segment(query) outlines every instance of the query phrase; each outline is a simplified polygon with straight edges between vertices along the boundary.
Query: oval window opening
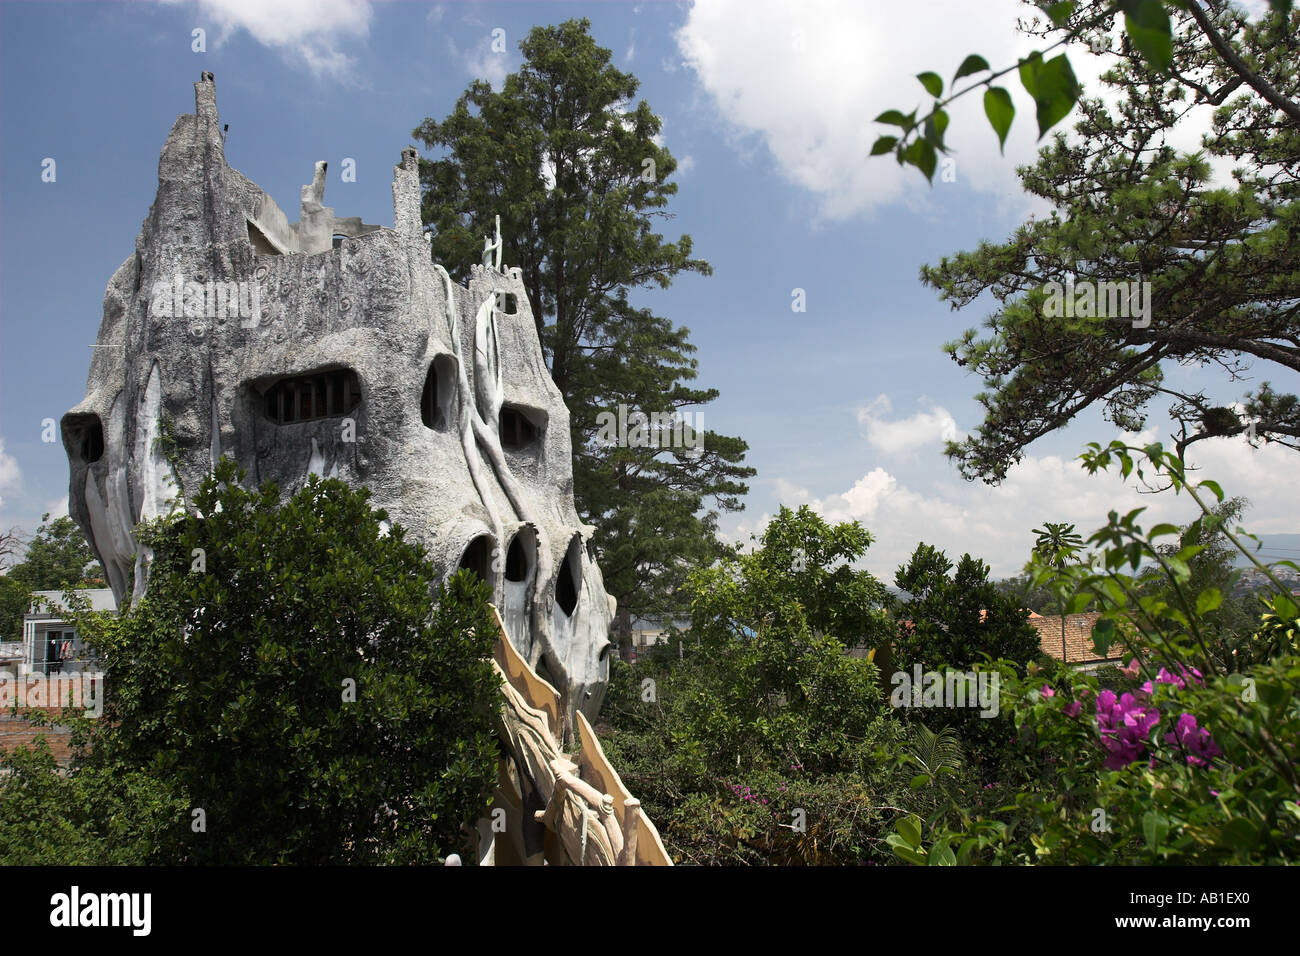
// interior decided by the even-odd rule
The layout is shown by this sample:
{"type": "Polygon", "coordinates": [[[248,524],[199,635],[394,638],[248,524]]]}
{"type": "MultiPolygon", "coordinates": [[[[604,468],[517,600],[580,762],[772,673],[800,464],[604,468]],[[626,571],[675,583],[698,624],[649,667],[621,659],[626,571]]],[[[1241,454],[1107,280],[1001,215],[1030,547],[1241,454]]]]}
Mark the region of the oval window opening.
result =
{"type": "Polygon", "coordinates": [[[579,600],[579,555],[580,541],[576,535],[570,545],[560,569],[556,586],[556,600],[566,616],[572,616],[579,600]]]}
{"type": "Polygon", "coordinates": [[[472,541],[466,549],[459,563],[459,568],[470,570],[486,583],[490,581],[491,554],[493,549],[491,536],[481,535],[472,541]]]}
{"type": "Polygon", "coordinates": [[[428,370],[423,388],[421,399],[421,416],[423,424],[429,429],[440,428],[443,424],[441,410],[437,403],[439,379],[436,363],[431,363],[428,370]]]}
{"type": "Polygon", "coordinates": [[[527,449],[534,445],[541,436],[542,430],[529,414],[517,407],[507,405],[502,407],[499,417],[499,432],[502,448],[513,450],[527,449]]]}
{"type": "Polygon", "coordinates": [[[429,429],[441,430],[446,428],[451,418],[451,411],[453,392],[457,372],[454,360],[448,355],[437,355],[430,364],[423,387],[420,403],[422,423],[429,429]]]}
{"type": "Polygon", "coordinates": [[[105,450],[105,442],[102,422],[98,415],[93,413],[67,414],[63,420],[62,427],[65,449],[71,458],[84,463],[95,463],[101,458],[105,450]]]}
{"type": "Polygon", "coordinates": [[[523,534],[517,534],[511,544],[506,557],[505,575],[506,581],[517,582],[522,582],[526,580],[528,571],[528,555],[522,539],[523,534]]]}

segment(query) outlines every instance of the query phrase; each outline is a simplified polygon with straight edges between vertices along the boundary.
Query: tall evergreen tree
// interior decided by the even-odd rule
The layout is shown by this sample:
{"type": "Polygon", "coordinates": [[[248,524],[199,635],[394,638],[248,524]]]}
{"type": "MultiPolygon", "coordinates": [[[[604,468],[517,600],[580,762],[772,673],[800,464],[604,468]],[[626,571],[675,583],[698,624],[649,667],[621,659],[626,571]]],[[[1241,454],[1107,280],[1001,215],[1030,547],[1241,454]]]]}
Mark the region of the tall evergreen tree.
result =
{"type": "Polygon", "coordinates": [[[709,263],[693,257],[688,234],[671,243],[653,229],[678,186],[668,180],[678,164],[657,141],[662,123],[644,100],[633,102],[639,82],[611,65],[610,51],[595,44],[586,19],[533,29],[520,45],[525,62],[496,93],[482,80],[472,83],[442,123],[427,118],[413,133],[437,156],[421,161],[425,221],[434,227],[433,256],[460,280],[467,277],[500,215],[504,263],[520,267],[553,378],[571,411],[576,506],[594,526],[607,589],[618,598],[624,630],[633,615],[671,610],[688,566],[719,554],[715,531],[718,512],[739,510],[753,469],[742,464],[748,445],[741,440],[704,430],[699,448],[633,447],[601,441],[601,412],[617,415],[620,406],[649,415],[699,407],[718,397],[718,390],[692,387],[697,365],[686,329],[628,300],[636,289],[667,286],[682,271],[710,275],[709,263]]]}

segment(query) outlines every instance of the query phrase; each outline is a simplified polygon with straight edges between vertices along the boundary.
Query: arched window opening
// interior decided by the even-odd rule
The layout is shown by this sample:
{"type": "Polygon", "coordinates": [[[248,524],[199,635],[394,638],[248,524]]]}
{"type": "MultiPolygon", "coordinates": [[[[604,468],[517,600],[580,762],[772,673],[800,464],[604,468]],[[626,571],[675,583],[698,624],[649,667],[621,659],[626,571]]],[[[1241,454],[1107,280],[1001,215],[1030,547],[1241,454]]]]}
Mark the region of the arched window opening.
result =
{"type": "Polygon", "coordinates": [[[66,414],[62,423],[62,429],[65,448],[70,458],[85,463],[94,463],[101,458],[105,450],[105,442],[102,422],[99,416],[93,413],[66,414]]]}
{"type": "Polygon", "coordinates": [[[577,606],[580,595],[580,538],[575,536],[568,549],[564,560],[560,567],[556,585],[556,601],[566,616],[572,616],[577,606]]]}
{"type": "Polygon", "coordinates": [[[480,535],[470,542],[462,556],[458,568],[470,570],[486,583],[491,582],[490,571],[493,546],[492,538],[487,535],[480,535]]]}
{"type": "Polygon", "coordinates": [[[431,363],[427,372],[420,400],[422,422],[428,429],[442,430],[447,427],[452,417],[452,404],[456,374],[455,362],[449,355],[437,355],[431,363]]]}
{"type": "Polygon", "coordinates": [[[526,580],[529,566],[529,557],[523,540],[524,536],[522,533],[516,535],[511,544],[506,556],[505,577],[507,581],[519,583],[526,580]]]}
{"type": "Polygon", "coordinates": [[[530,448],[536,445],[541,437],[542,427],[529,413],[518,407],[506,405],[502,407],[499,419],[499,432],[503,448],[517,450],[530,448]]]}

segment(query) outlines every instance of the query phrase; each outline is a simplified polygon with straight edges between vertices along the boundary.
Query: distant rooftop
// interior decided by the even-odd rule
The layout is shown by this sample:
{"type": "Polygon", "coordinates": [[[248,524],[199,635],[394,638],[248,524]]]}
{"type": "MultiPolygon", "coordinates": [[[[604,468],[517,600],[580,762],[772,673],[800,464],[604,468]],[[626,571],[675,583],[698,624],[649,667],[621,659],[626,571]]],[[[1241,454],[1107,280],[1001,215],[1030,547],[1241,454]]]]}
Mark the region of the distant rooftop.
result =
{"type": "Polygon", "coordinates": [[[66,592],[70,590],[86,599],[92,611],[117,611],[117,604],[111,588],[95,588],[93,589],[65,589],[33,591],[33,608],[38,602],[44,607],[36,613],[45,613],[44,604],[49,604],[48,610],[52,612],[67,609],[63,599],[66,592]]]}

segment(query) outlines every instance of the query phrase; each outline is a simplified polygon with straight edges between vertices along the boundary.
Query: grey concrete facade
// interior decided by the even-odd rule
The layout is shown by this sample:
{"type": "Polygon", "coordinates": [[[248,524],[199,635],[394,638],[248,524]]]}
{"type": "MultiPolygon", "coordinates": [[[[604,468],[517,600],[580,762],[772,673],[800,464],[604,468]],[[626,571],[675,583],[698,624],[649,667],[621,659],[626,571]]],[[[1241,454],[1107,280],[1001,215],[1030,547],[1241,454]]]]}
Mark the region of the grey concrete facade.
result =
{"type": "Polygon", "coordinates": [[[161,152],[158,192],[134,249],[109,282],[85,398],[62,419],[63,438],[70,462],[70,512],[91,540],[119,602],[125,598],[134,569],[137,594],[147,582],[149,554],[134,540],[134,525],[175,508],[179,486],[192,491],[223,454],[238,460],[252,484],[274,479],[288,497],[314,473],[370,488],[374,501],[424,545],[444,578],[463,565],[474,567],[490,584],[513,645],[575,707],[595,717],[608,679],[609,626],[615,612],[573,502],[569,412],[548,372],[519,270],[502,267],[498,250],[461,287],[433,260],[421,226],[417,153],[405,148],[393,179],[394,225],[391,229],[336,216],[323,202],[328,168],[320,162],[302,191],[300,220],[294,224],[264,191],[227,164],[211,73],[195,84],[196,112],[178,117],[161,152]]]}

